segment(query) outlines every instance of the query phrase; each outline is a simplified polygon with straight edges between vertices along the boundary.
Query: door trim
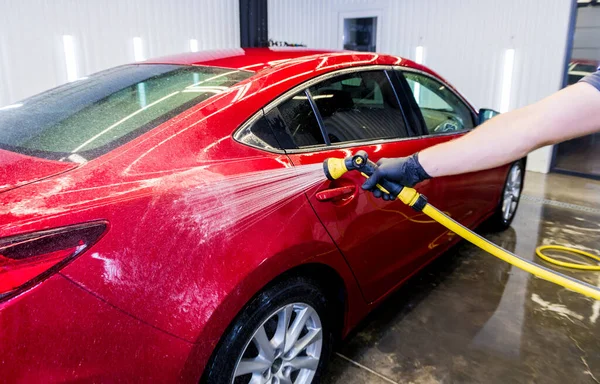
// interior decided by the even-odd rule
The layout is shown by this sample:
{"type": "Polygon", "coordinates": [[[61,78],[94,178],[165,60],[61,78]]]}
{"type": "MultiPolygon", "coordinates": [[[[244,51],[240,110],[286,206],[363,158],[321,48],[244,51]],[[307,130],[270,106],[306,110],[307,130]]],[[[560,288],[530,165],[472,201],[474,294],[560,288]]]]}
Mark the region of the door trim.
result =
{"type": "MultiPolygon", "coordinates": [[[[261,116],[265,115],[280,104],[292,96],[301,91],[309,88],[313,85],[325,80],[344,74],[376,70],[389,71],[405,71],[418,73],[435,80],[446,86],[461,100],[465,103],[476,119],[477,115],[473,110],[470,104],[467,100],[456,92],[451,86],[441,79],[434,76],[423,71],[416,69],[394,65],[366,65],[364,66],[354,66],[329,72],[310,79],[290,89],[270,102],[264,107],[258,111],[242,124],[233,132],[232,136],[235,141],[246,146],[250,145],[240,141],[239,134],[247,127],[255,122],[261,116]]],[[[421,139],[429,137],[456,135],[460,135],[468,132],[471,130],[464,130],[457,132],[453,132],[415,136],[411,136],[403,138],[381,139],[363,141],[345,142],[341,144],[331,145],[322,145],[310,147],[282,150],[284,149],[267,149],[259,147],[252,147],[267,152],[279,154],[291,154],[322,151],[337,149],[343,149],[360,145],[376,145],[394,142],[421,139]]],[[[390,81],[391,85],[397,93],[393,83],[390,81]]],[[[403,111],[404,117],[406,121],[406,112],[403,111]]]]}

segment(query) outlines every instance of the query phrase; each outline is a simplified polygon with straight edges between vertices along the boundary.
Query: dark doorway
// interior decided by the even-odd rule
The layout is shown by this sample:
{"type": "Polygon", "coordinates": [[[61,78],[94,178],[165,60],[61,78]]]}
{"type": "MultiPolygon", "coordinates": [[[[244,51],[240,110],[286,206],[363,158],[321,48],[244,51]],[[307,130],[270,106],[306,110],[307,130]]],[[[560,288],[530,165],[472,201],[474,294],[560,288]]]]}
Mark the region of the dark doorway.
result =
{"type": "MultiPolygon", "coordinates": [[[[571,44],[570,57],[566,70],[567,74],[565,86],[572,85],[588,74],[595,72],[600,65],[600,24],[600,5],[594,1],[577,8],[576,21],[573,26],[573,40],[571,44]]],[[[552,166],[552,171],[594,178],[600,178],[600,134],[597,133],[555,145],[552,166]]]]}
{"type": "Polygon", "coordinates": [[[240,8],[240,44],[242,48],[264,47],[268,47],[268,23],[267,0],[239,0],[240,8]]]}

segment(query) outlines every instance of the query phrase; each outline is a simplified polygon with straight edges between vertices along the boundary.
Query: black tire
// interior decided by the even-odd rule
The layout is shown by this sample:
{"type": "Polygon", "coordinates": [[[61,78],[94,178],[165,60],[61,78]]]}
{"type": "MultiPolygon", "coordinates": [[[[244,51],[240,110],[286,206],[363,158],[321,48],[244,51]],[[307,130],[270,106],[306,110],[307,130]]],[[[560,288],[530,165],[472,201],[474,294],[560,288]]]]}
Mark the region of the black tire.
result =
{"type": "MultiPolygon", "coordinates": [[[[298,276],[288,278],[267,287],[253,298],[238,315],[221,339],[205,369],[201,382],[205,384],[231,384],[237,364],[243,352],[254,345],[251,341],[256,331],[264,324],[264,328],[268,330],[268,321],[279,310],[292,304],[303,303],[313,308],[321,321],[322,339],[320,357],[312,382],[319,383],[322,374],[331,355],[334,340],[332,330],[334,308],[317,282],[307,278],[298,276]]],[[[244,379],[247,377],[241,377],[236,380],[244,379]]]]}
{"type": "Polygon", "coordinates": [[[503,188],[502,192],[500,196],[500,200],[493,215],[488,220],[485,227],[491,231],[503,231],[510,227],[516,213],[522,192],[525,170],[525,162],[521,159],[511,164],[503,188]],[[511,178],[512,173],[516,168],[520,170],[520,176],[518,192],[518,196],[513,200],[515,204],[512,212],[507,219],[503,207],[504,199],[510,186],[511,178]]]}

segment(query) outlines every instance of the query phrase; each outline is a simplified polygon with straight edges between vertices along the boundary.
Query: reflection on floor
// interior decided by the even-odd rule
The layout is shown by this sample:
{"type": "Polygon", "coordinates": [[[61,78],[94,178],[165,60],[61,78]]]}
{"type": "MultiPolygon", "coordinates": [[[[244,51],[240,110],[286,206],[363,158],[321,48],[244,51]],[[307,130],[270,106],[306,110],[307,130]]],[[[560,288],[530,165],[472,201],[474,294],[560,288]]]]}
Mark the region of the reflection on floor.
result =
{"type": "MultiPolygon", "coordinates": [[[[323,381],[328,384],[343,383],[600,383],[600,303],[531,276],[504,263],[468,244],[461,243],[418,274],[366,319],[359,329],[340,346],[323,381]]],[[[561,244],[595,252],[600,248],[600,211],[599,198],[600,182],[558,175],[527,174],[524,195],[512,228],[502,233],[481,233],[488,239],[524,257],[533,259],[535,246],[542,244],[561,244]],[[568,183],[568,193],[553,188],[568,183]],[[578,204],[564,207],[554,201],[578,204]]],[[[600,286],[600,272],[564,272],[590,283],[600,286]]]]}
{"type": "Polygon", "coordinates": [[[562,143],[557,146],[556,168],[563,170],[600,176],[600,133],[590,135],[575,139],[562,143]]]}

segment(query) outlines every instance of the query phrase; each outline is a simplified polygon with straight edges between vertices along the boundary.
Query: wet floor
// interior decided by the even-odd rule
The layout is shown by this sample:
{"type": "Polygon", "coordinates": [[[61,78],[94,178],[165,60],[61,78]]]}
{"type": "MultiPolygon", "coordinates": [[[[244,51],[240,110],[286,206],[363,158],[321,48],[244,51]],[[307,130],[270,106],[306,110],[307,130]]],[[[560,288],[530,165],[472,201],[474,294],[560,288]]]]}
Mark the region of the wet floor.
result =
{"type": "MultiPolygon", "coordinates": [[[[470,245],[463,242],[424,269],[367,318],[359,328],[339,347],[323,383],[354,383],[600,383],[600,303],[522,272],[470,245]]],[[[561,244],[595,252],[600,248],[600,182],[559,175],[527,174],[524,195],[512,227],[503,233],[480,232],[488,239],[521,256],[534,259],[534,249],[540,244],[561,244]]],[[[573,272],[560,271],[600,287],[600,272],[573,272]]],[[[536,262],[547,265],[536,257],[536,262]]]]}

